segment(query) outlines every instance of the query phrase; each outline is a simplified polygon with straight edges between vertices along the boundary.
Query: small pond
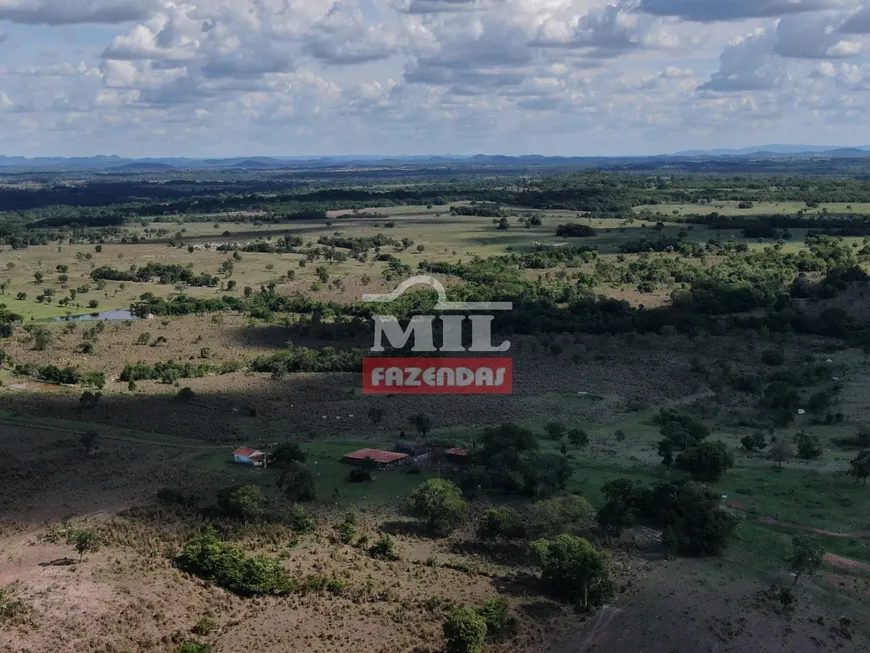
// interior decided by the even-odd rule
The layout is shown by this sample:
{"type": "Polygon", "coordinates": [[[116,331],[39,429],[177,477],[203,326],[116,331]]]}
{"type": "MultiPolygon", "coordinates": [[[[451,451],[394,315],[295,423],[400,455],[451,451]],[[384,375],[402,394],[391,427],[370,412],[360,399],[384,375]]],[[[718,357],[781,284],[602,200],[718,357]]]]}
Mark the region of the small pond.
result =
{"type": "Polygon", "coordinates": [[[82,321],[118,320],[134,320],[139,318],[127,310],[110,310],[101,312],[84,315],[72,316],[66,316],[55,318],[55,321],[63,321],[61,322],[71,321],[75,322],[82,321]]]}

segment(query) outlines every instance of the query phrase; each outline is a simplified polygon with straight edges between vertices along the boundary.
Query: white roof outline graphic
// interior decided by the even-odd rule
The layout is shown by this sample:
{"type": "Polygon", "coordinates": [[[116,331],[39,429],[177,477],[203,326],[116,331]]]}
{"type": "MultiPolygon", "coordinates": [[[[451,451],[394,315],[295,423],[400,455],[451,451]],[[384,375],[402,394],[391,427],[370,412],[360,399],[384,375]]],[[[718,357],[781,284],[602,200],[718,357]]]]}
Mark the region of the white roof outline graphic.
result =
{"type": "Polygon", "coordinates": [[[440,311],[461,311],[468,310],[505,311],[512,310],[513,306],[511,302],[452,302],[447,300],[447,294],[443,284],[433,277],[426,275],[419,275],[406,280],[390,293],[386,294],[363,294],[363,302],[384,303],[390,303],[397,300],[411,287],[422,284],[427,285],[435,289],[438,294],[438,301],[433,310],[440,311]]]}

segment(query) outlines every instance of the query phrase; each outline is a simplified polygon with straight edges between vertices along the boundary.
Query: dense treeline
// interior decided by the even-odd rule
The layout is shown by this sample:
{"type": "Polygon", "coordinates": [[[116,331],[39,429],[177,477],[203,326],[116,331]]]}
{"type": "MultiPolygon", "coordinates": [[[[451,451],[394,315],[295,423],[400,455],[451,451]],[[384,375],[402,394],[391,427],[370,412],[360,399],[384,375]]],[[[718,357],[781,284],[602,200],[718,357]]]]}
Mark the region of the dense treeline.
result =
{"type": "Polygon", "coordinates": [[[122,281],[146,283],[158,277],[160,284],[171,284],[184,283],[191,286],[212,287],[219,285],[220,281],[219,277],[206,274],[195,274],[190,268],[176,264],[163,264],[150,262],[145,266],[124,271],[105,266],[98,267],[91,271],[91,277],[95,280],[103,280],[122,281]]]}
{"type": "Polygon", "coordinates": [[[377,235],[368,237],[326,236],[320,237],[317,242],[321,245],[338,248],[347,249],[357,252],[364,252],[371,249],[389,246],[397,246],[401,244],[394,239],[379,233],[377,235]]]}
{"type": "MultiPolygon", "coordinates": [[[[153,183],[130,179],[108,182],[93,178],[84,183],[45,185],[34,188],[7,188],[0,190],[0,242],[22,247],[67,237],[68,231],[97,230],[90,239],[103,230],[119,230],[122,225],[144,219],[162,221],[212,221],[215,214],[232,214],[231,220],[271,222],[299,220],[325,220],[328,210],[353,210],[406,204],[442,206],[465,200],[471,205],[450,207],[454,215],[484,215],[497,218],[515,214],[511,207],[590,212],[599,217],[633,218],[631,207],[679,202],[699,205],[698,215],[661,218],[676,221],[693,221],[719,228],[756,228],[754,216],[723,217],[714,211],[704,212],[702,206],[719,201],[782,201],[803,202],[809,208],[824,202],[856,203],[870,201],[870,179],[840,176],[714,175],[657,176],[619,172],[590,171],[555,174],[488,176],[468,170],[446,183],[431,183],[423,176],[407,175],[399,185],[392,173],[389,186],[382,185],[377,174],[360,172],[361,185],[347,186],[347,177],[311,183],[270,180],[223,180],[209,183],[181,180],[176,183],[153,183]]],[[[834,229],[853,235],[868,233],[870,218],[849,215],[765,216],[764,232],[799,228],[834,229]]]]}
{"type": "Polygon", "coordinates": [[[241,364],[235,361],[225,362],[220,364],[200,363],[179,363],[171,360],[166,362],[158,362],[152,365],[140,362],[135,364],[126,364],[119,378],[123,382],[134,382],[144,380],[157,380],[170,384],[180,379],[197,378],[202,378],[211,374],[229,374],[242,368],[241,364]]]}

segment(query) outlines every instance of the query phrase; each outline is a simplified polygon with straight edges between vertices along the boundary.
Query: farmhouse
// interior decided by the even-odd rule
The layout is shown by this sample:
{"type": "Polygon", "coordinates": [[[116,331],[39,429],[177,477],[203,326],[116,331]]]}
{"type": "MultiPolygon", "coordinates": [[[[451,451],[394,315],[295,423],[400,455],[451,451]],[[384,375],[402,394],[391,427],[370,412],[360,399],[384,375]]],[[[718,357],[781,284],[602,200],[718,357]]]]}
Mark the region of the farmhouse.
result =
{"type": "Polygon", "coordinates": [[[388,467],[404,463],[409,458],[408,454],[371,449],[364,449],[344,455],[343,459],[345,463],[356,465],[361,465],[369,458],[380,467],[388,467]]]}
{"type": "Polygon", "coordinates": [[[247,447],[240,447],[233,452],[233,461],[236,463],[253,465],[254,466],[264,466],[266,454],[260,451],[247,447]]]}
{"type": "Polygon", "coordinates": [[[467,449],[461,448],[452,448],[445,451],[445,455],[448,460],[455,463],[465,463],[468,459],[468,453],[467,449]]]}

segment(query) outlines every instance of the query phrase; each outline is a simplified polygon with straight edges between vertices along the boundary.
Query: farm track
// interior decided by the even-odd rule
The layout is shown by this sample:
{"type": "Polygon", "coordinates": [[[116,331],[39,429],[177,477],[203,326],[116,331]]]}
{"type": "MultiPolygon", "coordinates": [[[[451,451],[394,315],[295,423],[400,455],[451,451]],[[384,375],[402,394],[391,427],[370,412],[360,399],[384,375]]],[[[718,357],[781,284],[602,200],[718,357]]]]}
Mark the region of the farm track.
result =
{"type": "MultiPolygon", "coordinates": [[[[200,450],[210,450],[223,449],[226,445],[219,445],[205,444],[199,445],[191,443],[174,442],[169,437],[162,434],[157,434],[152,438],[145,436],[119,435],[109,430],[99,432],[101,437],[111,440],[128,443],[153,445],[200,450]]],[[[35,421],[25,418],[20,419],[7,417],[0,417],[0,425],[75,434],[81,434],[91,430],[97,430],[91,425],[79,429],[69,426],[62,426],[35,421]]]]}
{"type": "Polygon", "coordinates": [[[870,530],[863,530],[847,532],[837,532],[814,528],[791,522],[782,521],[768,517],[758,517],[752,520],[758,523],[780,526],[786,528],[808,532],[819,535],[842,538],[859,539],[866,539],[870,538],[870,530]]]}

